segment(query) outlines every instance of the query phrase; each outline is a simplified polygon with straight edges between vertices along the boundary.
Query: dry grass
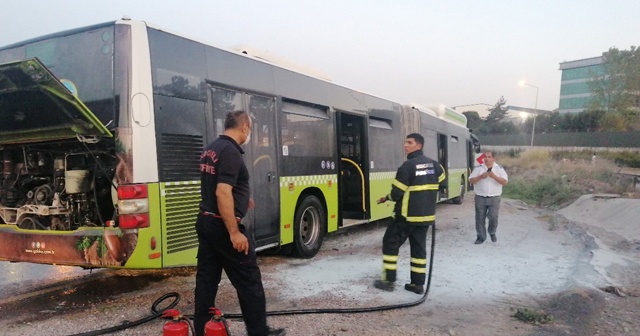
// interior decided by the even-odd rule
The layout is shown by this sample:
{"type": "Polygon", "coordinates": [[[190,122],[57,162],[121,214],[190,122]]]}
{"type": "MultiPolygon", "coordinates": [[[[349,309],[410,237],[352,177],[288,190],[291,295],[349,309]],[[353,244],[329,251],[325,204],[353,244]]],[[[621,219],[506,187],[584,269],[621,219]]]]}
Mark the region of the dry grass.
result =
{"type": "Polygon", "coordinates": [[[544,167],[551,162],[551,155],[549,151],[545,150],[536,149],[532,149],[520,153],[518,157],[511,157],[502,155],[496,158],[496,160],[499,160],[500,164],[506,167],[516,167],[526,169],[540,169],[544,167]]]}
{"type": "Polygon", "coordinates": [[[528,203],[551,208],[560,208],[572,202],[580,196],[589,193],[599,193],[632,194],[636,191],[631,189],[632,180],[617,173],[620,169],[613,162],[605,159],[598,158],[594,161],[581,159],[566,159],[554,160],[548,150],[534,149],[519,153],[519,157],[510,157],[506,155],[497,156],[496,161],[508,170],[510,182],[504,189],[505,196],[523,200],[528,203]]]}

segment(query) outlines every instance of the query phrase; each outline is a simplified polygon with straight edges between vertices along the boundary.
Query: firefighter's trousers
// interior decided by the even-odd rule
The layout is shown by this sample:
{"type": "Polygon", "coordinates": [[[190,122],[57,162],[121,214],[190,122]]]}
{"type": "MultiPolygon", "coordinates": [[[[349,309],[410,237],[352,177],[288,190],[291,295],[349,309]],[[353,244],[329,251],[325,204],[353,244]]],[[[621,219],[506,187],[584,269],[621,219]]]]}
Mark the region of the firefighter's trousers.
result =
{"type": "MultiPolygon", "coordinates": [[[[265,296],[259,268],[257,264],[255,249],[255,243],[249,234],[248,237],[250,247],[248,255],[237,251],[233,247],[227,230],[222,220],[208,216],[200,214],[196,224],[196,230],[198,235],[199,247],[197,257],[197,270],[196,277],[194,325],[197,336],[203,335],[205,323],[211,318],[208,311],[210,307],[214,306],[223,269],[237,292],[242,314],[246,327],[248,336],[265,335],[269,332],[266,320],[266,307],[265,296]]],[[[244,231],[244,227],[240,226],[241,231],[244,231]]]]}
{"type": "Polygon", "coordinates": [[[397,221],[390,224],[387,228],[383,238],[383,272],[382,279],[388,281],[395,281],[397,274],[397,265],[400,248],[408,238],[410,243],[411,258],[410,262],[411,268],[411,283],[422,286],[425,282],[427,268],[426,247],[426,237],[429,224],[421,223],[418,225],[411,223],[397,221]]]}

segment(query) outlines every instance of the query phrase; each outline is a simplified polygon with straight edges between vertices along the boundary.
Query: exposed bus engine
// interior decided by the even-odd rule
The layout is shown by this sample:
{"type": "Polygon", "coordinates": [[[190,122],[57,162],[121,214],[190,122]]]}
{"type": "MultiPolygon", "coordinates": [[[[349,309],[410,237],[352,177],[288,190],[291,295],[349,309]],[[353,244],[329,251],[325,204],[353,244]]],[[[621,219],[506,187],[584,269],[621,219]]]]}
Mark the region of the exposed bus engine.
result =
{"type": "Polygon", "coordinates": [[[42,144],[18,145],[7,145],[0,147],[0,166],[2,173],[0,177],[0,223],[15,224],[21,229],[34,230],[74,230],[83,226],[103,226],[114,218],[114,203],[112,199],[112,183],[115,167],[115,157],[108,147],[102,148],[96,144],[85,144],[73,139],[73,141],[42,144]]]}

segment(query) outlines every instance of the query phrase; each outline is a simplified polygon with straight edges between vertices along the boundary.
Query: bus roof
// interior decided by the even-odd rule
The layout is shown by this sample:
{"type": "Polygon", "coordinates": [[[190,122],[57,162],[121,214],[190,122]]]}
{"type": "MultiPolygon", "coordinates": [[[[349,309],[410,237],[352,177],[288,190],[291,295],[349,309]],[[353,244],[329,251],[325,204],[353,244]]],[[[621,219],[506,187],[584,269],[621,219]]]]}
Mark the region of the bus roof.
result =
{"type": "MultiPolygon", "coordinates": [[[[349,90],[365,94],[369,96],[387,101],[390,103],[401,105],[396,101],[363,91],[345,86],[334,82],[325,74],[320,71],[289,61],[281,61],[285,58],[269,53],[268,57],[264,57],[264,52],[245,46],[233,48],[227,47],[222,47],[210,42],[168,29],[150,22],[142,20],[136,20],[126,17],[124,17],[118,20],[105,22],[93,25],[53,33],[14,43],[6,46],[0,47],[0,50],[13,48],[46,39],[66,36],[89,30],[102,28],[115,24],[121,24],[130,25],[134,22],[139,22],[150,28],[165,32],[232,53],[274,66],[336,85],[349,90]]],[[[466,117],[463,115],[441,104],[435,105],[431,107],[423,107],[416,104],[409,104],[410,108],[415,108],[421,112],[436,116],[446,121],[466,127],[466,117]]]]}

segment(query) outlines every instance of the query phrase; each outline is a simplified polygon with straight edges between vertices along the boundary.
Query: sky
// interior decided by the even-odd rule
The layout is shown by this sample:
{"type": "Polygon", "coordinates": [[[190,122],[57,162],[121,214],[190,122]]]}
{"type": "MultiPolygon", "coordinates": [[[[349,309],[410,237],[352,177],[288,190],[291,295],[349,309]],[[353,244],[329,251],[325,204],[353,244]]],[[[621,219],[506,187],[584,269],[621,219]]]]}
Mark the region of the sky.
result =
{"type": "Polygon", "coordinates": [[[183,1],[151,0],[0,0],[0,46],[58,31],[119,19],[124,16],[149,22],[178,33],[224,48],[240,45],[248,45],[324,73],[335,83],[405,104],[413,103],[425,106],[441,103],[451,107],[483,103],[493,105],[503,96],[509,105],[534,108],[536,104],[538,109],[552,110],[558,107],[561,73],[558,63],[599,56],[612,47],[624,49],[640,45],[640,21],[637,16],[640,6],[636,0],[544,0],[532,1],[510,0],[442,0],[187,0],[183,1]],[[521,80],[534,86],[518,86],[521,80]]]}

